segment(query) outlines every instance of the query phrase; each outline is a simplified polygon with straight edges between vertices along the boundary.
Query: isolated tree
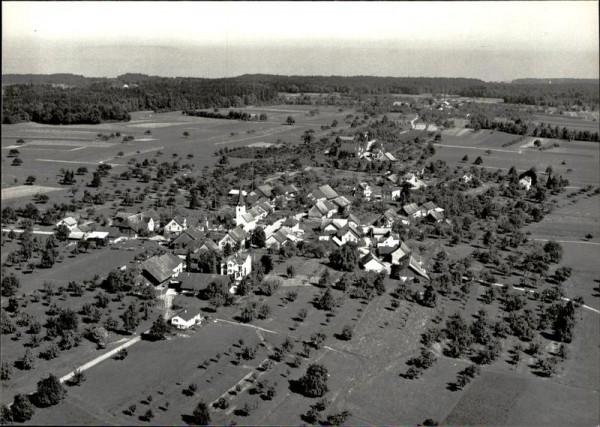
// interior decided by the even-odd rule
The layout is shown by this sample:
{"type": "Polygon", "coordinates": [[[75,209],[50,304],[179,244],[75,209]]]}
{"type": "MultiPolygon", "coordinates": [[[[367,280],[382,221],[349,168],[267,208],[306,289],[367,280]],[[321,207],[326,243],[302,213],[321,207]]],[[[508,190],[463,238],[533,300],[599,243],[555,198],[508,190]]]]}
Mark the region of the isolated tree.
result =
{"type": "Polygon", "coordinates": [[[152,325],[147,335],[152,339],[157,340],[164,340],[169,330],[169,326],[162,315],[159,315],[152,325]]]}
{"type": "Polygon", "coordinates": [[[315,135],[315,131],[313,129],[309,129],[305,131],[301,137],[304,143],[304,144],[309,145],[313,142],[315,138],[314,133],[315,135]]]}
{"type": "Polygon", "coordinates": [[[28,395],[24,394],[17,394],[14,398],[12,407],[11,408],[11,415],[13,420],[19,422],[25,422],[30,420],[33,416],[35,412],[35,408],[32,404],[28,395]]]}
{"type": "Polygon", "coordinates": [[[327,288],[323,294],[318,299],[316,304],[319,309],[327,311],[331,311],[335,306],[335,299],[330,288],[327,288]]]}
{"type": "Polygon", "coordinates": [[[16,157],[20,155],[20,153],[18,149],[10,149],[8,155],[7,153],[7,157],[16,157]]]}
{"type": "Polygon", "coordinates": [[[348,341],[352,339],[353,335],[353,329],[351,325],[345,325],[342,330],[342,331],[339,336],[341,339],[346,340],[348,341]]]}
{"type": "Polygon", "coordinates": [[[21,369],[26,370],[30,370],[34,368],[35,366],[35,360],[33,354],[29,348],[28,347],[25,351],[24,355],[22,357],[19,361],[21,369]]]}
{"type": "Polygon", "coordinates": [[[193,412],[194,424],[201,425],[210,425],[211,419],[208,406],[205,402],[201,400],[197,405],[193,412]]]}
{"type": "Polygon", "coordinates": [[[12,369],[11,365],[7,362],[2,362],[1,366],[0,367],[0,380],[3,381],[10,380],[10,379],[12,375],[12,369]]]}
{"type": "Polygon", "coordinates": [[[557,339],[562,342],[569,343],[572,341],[573,333],[575,326],[575,308],[573,302],[569,301],[566,304],[558,306],[556,317],[553,323],[553,327],[554,333],[557,339]]]}
{"type": "Polygon", "coordinates": [[[267,255],[263,255],[260,260],[260,262],[263,268],[263,270],[265,274],[269,274],[273,269],[273,261],[271,256],[267,255]]]}
{"type": "Polygon", "coordinates": [[[101,175],[99,171],[95,171],[93,174],[93,176],[92,180],[89,185],[91,186],[89,187],[94,187],[96,188],[102,186],[101,175]]]}
{"type": "Polygon", "coordinates": [[[189,133],[188,131],[184,131],[183,134],[184,137],[187,138],[191,135],[189,133]]]}
{"type": "Polygon", "coordinates": [[[546,243],[543,248],[549,261],[554,263],[558,263],[562,259],[563,249],[561,244],[555,241],[551,240],[546,243]]]}
{"type": "Polygon", "coordinates": [[[20,286],[20,282],[18,278],[12,273],[3,277],[1,283],[1,295],[4,297],[10,297],[16,293],[20,286]]]}
{"type": "Polygon", "coordinates": [[[251,239],[252,244],[258,248],[264,248],[266,244],[266,236],[263,228],[262,227],[258,227],[253,231],[251,239]]]}
{"type": "Polygon", "coordinates": [[[53,406],[59,403],[66,395],[66,390],[55,375],[51,374],[41,380],[37,384],[37,390],[34,395],[34,399],[37,405],[41,407],[53,406]]]}
{"type": "Polygon", "coordinates": [[[288,116],[286,120],[286,124],[290,125],[294,125],[295,124],[295,120],[292,116],[288,116]]]}
{"type": "Polygon", "coordinates": [[[15,157],[12,163],[13,166],[19,166],[23,164],[23,160],[17,157],[16,159],[15,157]]]}
{"type": "Polygon", "coordinates": [[[134,300],[129,306],[126,310],[122,315],[123,327],[124,330],[131,333],[139,326],[141,319],[140,320],[139,310],[137,305],[134,300]]]}
{"type": "Polygon", "coordinates": [[[322,397],[328,390],[327,382],[328,376],[328,369],[322,365],[316,364],[310,364],[306,372],[298,381],[299,389],[301,393],[309,397],[322,397]]]}
{"type": "Polygon", "coordinates": [[[31,175],[27,177],[25,183],[27,185],[33,185],[36,181],[36,177],[31,175]]]}
{"type": "Polygon", "coordinates": [[[473,163],[475,165],[481,165],[483,162],[483,158],[482,160],[481,156],[478,156],[473,163]]]}

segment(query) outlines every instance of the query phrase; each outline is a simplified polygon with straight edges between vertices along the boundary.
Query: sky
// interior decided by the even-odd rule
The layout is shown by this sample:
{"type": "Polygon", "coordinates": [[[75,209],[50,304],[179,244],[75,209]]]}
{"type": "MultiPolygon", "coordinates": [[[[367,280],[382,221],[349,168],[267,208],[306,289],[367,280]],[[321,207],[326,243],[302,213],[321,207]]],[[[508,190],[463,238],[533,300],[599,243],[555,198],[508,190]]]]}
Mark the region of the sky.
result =
{"type": "Polygon", "coordinates": [[[255,73],[294,75],[359,75],[429,77],[469,77],[492,81],[506,81],[518,78],[599,78],[598,27],[598,1],[454,2],[54,2],[22,2],[2,1],[2,73],[71,73],[94,77],[112,77],[129,72],[170,77],[225,77],[255,73]]]}

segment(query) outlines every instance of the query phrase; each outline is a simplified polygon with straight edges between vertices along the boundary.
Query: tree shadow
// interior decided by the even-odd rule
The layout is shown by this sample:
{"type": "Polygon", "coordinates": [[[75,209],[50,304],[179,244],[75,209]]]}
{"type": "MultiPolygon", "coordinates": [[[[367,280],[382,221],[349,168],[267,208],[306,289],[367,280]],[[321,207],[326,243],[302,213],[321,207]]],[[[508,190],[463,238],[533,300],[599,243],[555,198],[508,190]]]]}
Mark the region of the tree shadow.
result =
{"type": "Polygon", "coordinates": [[[185,424],[190,425],[198,425],[193,415],[186,414],[182,414],[181,417],[182,420],[185,424]]]}
{"type": "Polygon", "coordinates": [[[452,392],[456,392],[457,391],[462,390],[462,388],[458,387],[458,385],[454,382],[448,382],[447,385],[446,389],[452,392]]]}

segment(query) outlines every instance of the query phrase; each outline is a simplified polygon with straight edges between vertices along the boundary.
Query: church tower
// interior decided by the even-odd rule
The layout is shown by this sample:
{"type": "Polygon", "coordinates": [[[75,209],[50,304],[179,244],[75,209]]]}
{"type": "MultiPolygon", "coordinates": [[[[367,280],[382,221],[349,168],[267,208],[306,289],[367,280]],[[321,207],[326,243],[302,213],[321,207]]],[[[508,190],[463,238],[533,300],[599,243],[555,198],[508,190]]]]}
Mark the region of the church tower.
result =
{"type": "Polygon", "coordinates": [[[238,202],[236,208],[236,225],[240,225],[243,221],[242,216],[247,213],[246,212],[246,207],[242,188],[240,185],[239,191],[239,195],[238,202]]]}

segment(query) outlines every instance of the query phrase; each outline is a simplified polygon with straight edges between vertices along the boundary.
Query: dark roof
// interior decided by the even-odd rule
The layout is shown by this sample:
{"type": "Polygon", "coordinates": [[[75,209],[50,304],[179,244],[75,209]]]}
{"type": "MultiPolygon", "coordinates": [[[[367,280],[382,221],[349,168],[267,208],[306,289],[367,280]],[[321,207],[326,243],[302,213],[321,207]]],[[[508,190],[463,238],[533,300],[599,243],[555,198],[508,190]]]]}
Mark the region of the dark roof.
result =
{"type": "Polygon", "coordinates": [[[198,291],[204,288],[212,281],[223,276],[214,274],[196,273],[182,272],[178,277],[180,284],[180,289],[190,290],[194,291],[198,291]]]}
{"type": "Polygon", "coordinates": [[[145,261],[141,266],[142,270],[146,272],[156,283],[162,283],[173,276],[173,270],[182,263],[181,259],[175,255],[168,253],[160,256],[155,256],[145,261]]]}
{"type": "Polygon", "coordinates": [[[318,188],[318,190],[324,194],[327,199],[334,199],[340,196],[327,184],[318,188]]]}

